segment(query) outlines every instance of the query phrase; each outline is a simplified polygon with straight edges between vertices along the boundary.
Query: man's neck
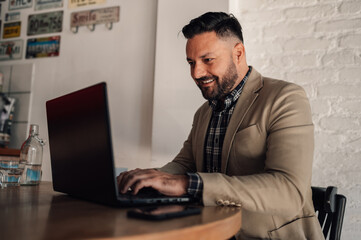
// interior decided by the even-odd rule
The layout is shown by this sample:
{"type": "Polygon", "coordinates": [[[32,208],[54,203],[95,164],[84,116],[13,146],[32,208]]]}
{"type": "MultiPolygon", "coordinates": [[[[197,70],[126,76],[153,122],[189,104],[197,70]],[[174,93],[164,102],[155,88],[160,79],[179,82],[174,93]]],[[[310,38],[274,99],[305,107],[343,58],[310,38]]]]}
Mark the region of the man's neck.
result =
{"type": "Polygon", "coordinates": [[[243,68],[242,66],[240,73],[238,74],[238,78],[231,91],[230,92],[234,90],[240,83],[244,78],[248,72],[249,70],[249,66],[246,64],[243,68]]]}

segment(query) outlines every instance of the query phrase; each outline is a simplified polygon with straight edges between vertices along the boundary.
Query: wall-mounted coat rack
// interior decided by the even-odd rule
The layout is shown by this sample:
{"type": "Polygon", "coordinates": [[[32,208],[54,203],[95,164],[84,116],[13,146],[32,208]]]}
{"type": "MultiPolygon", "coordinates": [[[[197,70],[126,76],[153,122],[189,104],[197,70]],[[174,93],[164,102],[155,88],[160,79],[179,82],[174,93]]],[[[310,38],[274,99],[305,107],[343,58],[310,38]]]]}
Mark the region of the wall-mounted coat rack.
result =
{"type": "Polygon", "coordinates": [[[119,6],[115,6],[117,7],[113,7],[98,9],[90,10],[78,12],[75,12],[71,14],[71,31],[74,33],[78,33],[78,30],[80,26],[87,26],[87,27],[92,33],[95,29],[97,24],[105,24],[106,28],[110,30],[112,30],[114,21],[115,22],[119,22],[120,8],[119,6]]]}

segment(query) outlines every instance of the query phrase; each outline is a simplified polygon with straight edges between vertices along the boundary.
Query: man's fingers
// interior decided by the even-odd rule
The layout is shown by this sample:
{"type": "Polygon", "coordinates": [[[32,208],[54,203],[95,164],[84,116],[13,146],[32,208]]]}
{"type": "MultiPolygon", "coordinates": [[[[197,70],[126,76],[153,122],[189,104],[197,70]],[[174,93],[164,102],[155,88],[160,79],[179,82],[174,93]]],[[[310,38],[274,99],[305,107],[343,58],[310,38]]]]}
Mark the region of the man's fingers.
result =
{"type": "Polygon", "coordinates": [[[144,169],[146,170],[138,169],[134,169],[136,170],[129,171],[122,176],[122,178],[119,183],[119,190],[120,188],[122,193],[123,193],[127,192],[130,187],[135,186],[137,182],[143,179],[149,178],[150,177],[154,174],[152,169],[144,169]]]}
{"type": "Polygon", "coordinates": [[[126,172],[124,172],[120,173],[117,177],[117,183],[119,191],[120,191],[121,182],[124,177],[124,176],[126,172]]]}
{"type": "Polygon", "coordinates": [[[151,187],[166,195],[174,196],[178,196],[186,193],[186,189],[188,184],[188,178],[184,175],[173,175],[162,172],[152,169],[136,169],[120,174],[117,179],[120,193],[126,193],[131,186],[133,194],[137,194],[141,188],[147,187],[151,187]]]}
{"type": "Polygon", "coordinates": [[[188,180],[187,176],[183,175],[173,175],[162,173],[155,175],[151,175],[150,177],[141,179],[139,181],[135,182],[133,190],[134,194],[137,194],[140,189],[144,187],[151,187],[157,190],[161,193],[165,195],[172,196],[179,196],[185,194],[186,194],[186,190],[188,186],[188,180]]]}
{"type": "MultiPolygon", "coordinates": [[[[129,176],[133,174],[138,171],[140,170],[138,169],[134,169],[134,170],[123,172],[119,175],[117,179],[118,185],[120,191],[123,192],[123,188],[125,188],[125,185],[128,180],[129,176]]],[[[125,191],[127,191],[129,187],[125,189],[127,190],[125,191]]]]}
{"type": "Polygon", "coordinates": [[[133,194],[136,195],[139,191],[141,189],[145,187],[152,187],[154,188],[153,184],[155,183],[152,180],[152,178],[145,178],[147,179],[143,179],[136,182],[135,183],[133,186],[133,194]]]}

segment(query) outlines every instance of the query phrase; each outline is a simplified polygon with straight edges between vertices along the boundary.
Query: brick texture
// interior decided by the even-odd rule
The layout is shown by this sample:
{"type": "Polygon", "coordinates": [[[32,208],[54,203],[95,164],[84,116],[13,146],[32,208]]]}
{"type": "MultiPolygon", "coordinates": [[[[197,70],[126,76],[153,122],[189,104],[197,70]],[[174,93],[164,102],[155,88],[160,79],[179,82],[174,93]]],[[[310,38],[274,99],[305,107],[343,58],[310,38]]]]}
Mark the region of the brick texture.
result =
{"type": "Polygon", "coordinates": [[[349,240],[356,240],[361,239],[361,0],[278,0],[256,1],[240,0],[239,9],[230,10],[240,21],[244,30],[245,45],[248,63],[252,65],[264,75],[282,79],[302,85],[307,93],[311,104],[315,129],[315,149],[312,185],[323,186],[333,185],[339,187],[339,193],[346,195],[348,202],[343,226],[342,239],[349,240]]]}

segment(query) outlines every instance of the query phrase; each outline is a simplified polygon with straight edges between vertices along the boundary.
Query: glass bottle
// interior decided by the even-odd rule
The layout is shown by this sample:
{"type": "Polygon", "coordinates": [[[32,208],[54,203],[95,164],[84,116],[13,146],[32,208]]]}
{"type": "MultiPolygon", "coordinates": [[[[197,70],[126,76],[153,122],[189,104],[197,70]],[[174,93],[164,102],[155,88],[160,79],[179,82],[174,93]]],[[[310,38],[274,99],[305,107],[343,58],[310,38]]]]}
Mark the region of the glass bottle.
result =
{"type": "Polygon", "coordinates": [[[43,149],[44,141],[38,137],[39,131],[39,126],[31,123],[30,128],[29,135],[27,139],[23,144],[20,151],[20,161],[19,166],[23,171],[22,176],[20,180],[20,185],[36,185],[40,183],[41,179],[41,167],[42,163],[43,149]]]}

